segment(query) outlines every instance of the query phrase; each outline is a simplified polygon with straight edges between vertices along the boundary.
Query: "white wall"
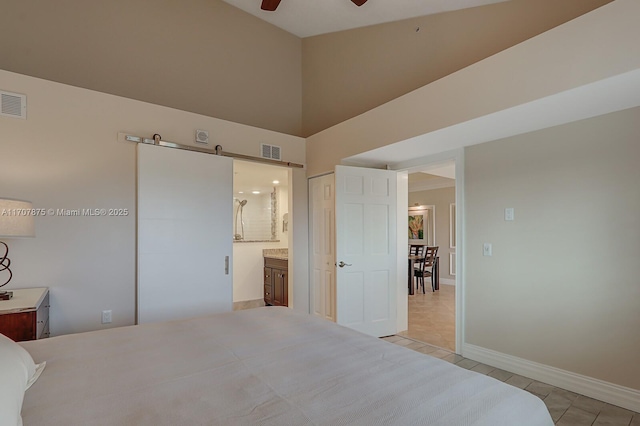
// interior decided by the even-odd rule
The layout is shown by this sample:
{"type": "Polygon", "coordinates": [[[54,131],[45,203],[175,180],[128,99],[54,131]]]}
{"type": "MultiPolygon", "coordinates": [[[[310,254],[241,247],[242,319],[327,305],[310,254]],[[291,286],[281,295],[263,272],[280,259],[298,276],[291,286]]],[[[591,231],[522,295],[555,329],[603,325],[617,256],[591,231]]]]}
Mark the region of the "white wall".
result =
{"type": "Polygon", "coordinates": [[[640,262],[640,221],[639,160],[640,107],[591,119],[471,147],[465,150],[466,232],[466,343],[640,391],[640,333],[640,262]],[[515,222],[504,221],[504,210],[507,206],[515,209],[515,222]],[[482,243],[493,243],[493,257],[482,256],[482,243]]]}
{"type": "Polygon", "coordinates": [[[405,207],[408,203],[408,172],[398,172],[397,179],[397,248],[397,263],[399,266],[397,269],[397,328],[398,332],[408,330],[408,284],[408,268],[403,265],[407,265],[406,252],[400,248],[408,247],[408,218],[407,211],[405,207]]]}
{"type": "Polygon", "coordinates": [[[283,216],[289,212],[289,190],[288,186],[283,185],[278,188],[278,207],[277,230],[280,240],[287,241],[289,235],[289,231],[283,231],[283,216]]]}
{"type": "Polygon", "coordinates": [[[289,291],[293,296],[293,300],[289,299],[290,307],[299,312],[310,313],[309,282],[309,238],[308,231],[309,227],[308,208],[308,187],[306,170],[294,167],[289,174],[290,180],[293,184],[289,192],[289,201],[291,209],[289,216],[289,253],[288,257],[289,265],[289,285],[289,291]]]}
{"type": "Polygon", "coordinates": [[[244,194],[239,197],[247,201],[246,205],[242,208],[242,216],[238,211],[238,203],[234,201],[234,225],[238,234],[242,235],[242,230],[244,227],[244,240],[271,240],[271,193],[262,193],[260,194],[244,194]]]}
{"type": "MultiPolygon", "coordinates": [[[[15,276],[8,289],[48,285],[51,291],[51,330],[54,335],[133,324],[135,316],[135,215],[136,167],[135,144],[117,141],[117,133],[125,131],[149,137],[157,132],[166,140],[190,144],[194,140],[195,129],[208,129],[213,143],[222,145],[225,151],[258,156],[261,142],[283,146],[284,161],[303,163],[305,159],[304,139],[208,117],[7,72],[0,70],[0,89],[25,94],[28,98],[28,120],[0,117],[0,196],[31,200],[36,208],[127,208],[131,213],[125,217],[102,218],[82,217],[36,217],[36,238],[27,240],[7,240],[11,248],[12,267],[15,276]],[[113,324],[100,325],[100,312],[105,309],[113,310],[113,324]]],[[[307,188],[303,169],[301,174],[294,174],[293,186],[307,188]]],[[[296,237],[296,245],[306,251],[307,236],[305,231],[296,237]]],[[[300,264],[296,271],[301,280],[309,281],[304,265],[300,264]]],[[[306,210],[300,209],[295,214],[306,215],[306,210]]]]}

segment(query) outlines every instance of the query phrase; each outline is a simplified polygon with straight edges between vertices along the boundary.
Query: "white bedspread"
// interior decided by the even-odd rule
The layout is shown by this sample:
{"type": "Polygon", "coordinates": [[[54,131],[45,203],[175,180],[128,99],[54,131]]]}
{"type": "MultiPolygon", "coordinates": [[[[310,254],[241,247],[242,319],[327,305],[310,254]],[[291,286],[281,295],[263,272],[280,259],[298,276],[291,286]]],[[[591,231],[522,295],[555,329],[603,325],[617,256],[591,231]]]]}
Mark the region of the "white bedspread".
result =
{"type": "Polygon", "coordinates": [[[317,318],[297,314],[286,308],[269,307],[186,320],[119,328],[22,343],[38,363],[46,360],[47,366],[39,380],[27,391],[23,407],[24,426],[117,425],[403,425],[552,426],[553,422],[543,402],[535,396],[486,376],[465,370],[441,360],[364,335],[317,318]]]}

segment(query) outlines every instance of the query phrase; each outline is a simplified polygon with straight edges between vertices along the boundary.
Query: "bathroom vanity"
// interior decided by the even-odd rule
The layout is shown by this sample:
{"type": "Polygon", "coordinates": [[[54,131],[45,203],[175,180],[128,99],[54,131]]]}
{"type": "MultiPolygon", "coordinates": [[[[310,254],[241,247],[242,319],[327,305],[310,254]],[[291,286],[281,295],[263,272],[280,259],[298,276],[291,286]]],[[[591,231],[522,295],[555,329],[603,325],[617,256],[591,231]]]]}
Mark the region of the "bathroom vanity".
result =
{"type": "Polygon", "coordinates": [[[277,306],[288,306],[288,256],[287,249],[266,249],[263,251],[264,261],[264,301],[266,305],[277,306]]]}

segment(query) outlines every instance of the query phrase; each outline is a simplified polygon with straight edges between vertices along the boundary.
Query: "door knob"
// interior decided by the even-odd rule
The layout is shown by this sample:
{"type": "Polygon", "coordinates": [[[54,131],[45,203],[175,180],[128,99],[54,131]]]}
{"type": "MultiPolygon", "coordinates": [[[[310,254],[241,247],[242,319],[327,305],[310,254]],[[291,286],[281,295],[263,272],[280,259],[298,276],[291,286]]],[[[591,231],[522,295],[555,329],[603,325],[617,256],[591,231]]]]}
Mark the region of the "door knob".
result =
{"type": "Polygon", "coordinates": [[[342,268],[345,266],[352,266],[352,264],[346,264],[345,262],[341,261],[340,261],[338,265],[341,269],[342,268]]]}

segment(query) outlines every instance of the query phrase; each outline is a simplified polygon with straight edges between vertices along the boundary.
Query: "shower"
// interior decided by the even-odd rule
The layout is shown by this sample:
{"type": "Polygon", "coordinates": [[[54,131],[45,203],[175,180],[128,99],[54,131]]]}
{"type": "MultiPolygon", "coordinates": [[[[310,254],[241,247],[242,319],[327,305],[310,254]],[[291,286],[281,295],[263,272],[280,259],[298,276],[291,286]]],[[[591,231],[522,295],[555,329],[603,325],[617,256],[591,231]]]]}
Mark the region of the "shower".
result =
{"type": "Polygon", "coordinates": [[[238,202],[238,206],[236,210],[235,221],[235,225],[234,240],[244,240],[244,232],[243,211],[243,207],[247,204],[247,200],[240,200],[236,198],[235,201],[238,202]],[[240,216],[240,221],[241,231],[242,232],[238,233],[238,213],[240,216]]]}

